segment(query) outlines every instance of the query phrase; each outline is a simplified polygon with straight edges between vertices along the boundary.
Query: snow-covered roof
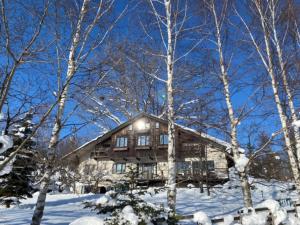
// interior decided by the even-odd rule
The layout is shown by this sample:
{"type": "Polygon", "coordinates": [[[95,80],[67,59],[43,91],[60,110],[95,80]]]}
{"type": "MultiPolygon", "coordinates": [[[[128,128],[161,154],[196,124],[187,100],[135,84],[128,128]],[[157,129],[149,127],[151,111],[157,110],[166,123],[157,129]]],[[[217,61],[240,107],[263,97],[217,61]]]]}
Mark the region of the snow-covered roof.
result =
{"type": "MultiPolygon", "coordinates": [[[[65,158],[70,155],[82,149],[96,141],[104,140],[105,139],[114,133],[125,127],[134,121],[142,117],[148,117],[166,123],[167,121],[155,115],[143,113],[141,113],[136,116],[126,122],[125,122],[112,130],[104,134],[102,134],[87,142],[82,145],[73,151],[64,156],[63,158],[65,158]]],[[[176,123],[175,125],[180,128],[186,131],[191,132],[197,135],[223,146],[229,151],[231,148],[231,144],[225,141],[218,138],[212,136],[206,133],[200,132],[194,129],[176,123]]],[[[241,148],[240,147],[240,152],[244,152],[245,150],[241,148]]]]}

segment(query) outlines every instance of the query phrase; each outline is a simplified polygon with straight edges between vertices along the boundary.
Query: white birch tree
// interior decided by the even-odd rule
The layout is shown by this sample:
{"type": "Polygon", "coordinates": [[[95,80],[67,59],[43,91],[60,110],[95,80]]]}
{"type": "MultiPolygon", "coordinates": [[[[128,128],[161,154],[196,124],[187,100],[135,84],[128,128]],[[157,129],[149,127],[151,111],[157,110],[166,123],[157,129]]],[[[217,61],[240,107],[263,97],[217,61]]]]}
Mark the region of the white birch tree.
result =
{"type": "MultiPolygon", "coordinates": [[[[291,167],[297,190],[300,194],[300,174],[296,154],[294,154],[293,142],[291,137],[290,130],[290,125],[286,114],[285,113],[280,95],[279,82],[276,72],[274,57],[275,57],[272,51],[272,37],[271,39],[272,31],[268,28],[273,26],[271,22],[271,24],[267,24],[268,18],[265,16],[269,14],[265,12],[266,8],[262,7],[271,1],[266,2],[258,0],[252,0],[258,16],[259,26],[263,39],[263,44],[260,44],[257,39],[254,32],[250,28],[246,21],[240,14],[236,9],[236,13],[244,25],[252,43],[270,79],[274,98],[280,120],[281,124],[287,152],[289,159],[291,167]]],[[[274,37],[275,40],[276,33],[274,37]]],[[[276,44],[276,41],[273,42],[276,44]]],[[[286,92],[286,86],[285,89],[286,92]]]]}
{"type": "Polygon", "coordinates": [[[175,145],[176,147],[175,138],[176,133],[175,126],[175,110],[174,105],[175,85],[174,81],[176,64],[181,60],[186,58],[189,54],[197,48],[203,40],[203,38],[197,39],[189,42],[186,50],[176,52],[178,49],[178,42],[186,38],[188,33],[190,34],[197,29],[188,23],[189,16],[187,15],[189,6],[188,1],[175,1],[167,0],[161,1],[147,0],[149,1],[158,31],[155,35],[159,36],[161,44],[163,49],[161,54],[153,54],[164,60],[165,64],[166,78],[164,79],[159,75],[151,73],[149,75],[164,83],[166,86],[167,98],[166,102],[167,110],[166,115],[168,122],[168,172],[167,185],[168,189],[167,194],[167,202],[170,209],[169,215],[170,219],[175,216],[176,210],[176,156],[175,145]],[[182,34],[185,32],[185,36],[182,34]]]}
{"type": "MultiPolygon", "coordinates": [[[[68,97],[69,90],[71,87],[71,82],[79,68],[93,50],[101,46],[111,30],[112,30],[116,22],[120,19],[128,7],[125,7],[124,9],[114,21],[113,23],[108,26],[107,30],[103,32],[103,35],[98,35],[97,39],[92,41],[92,44],[88,43],[91,33],[100,20],[102,18],[110,12],[115,2],[114,0],[108,1],[98,1],[95,15],[92,16],[89,10],[91,7],[91,0],[83,0],[79,13],[77,21],[76,21],[68,52],[67,67],[65,78],[65,82],[62,89],[60,91],[54,125],[52,131],[48,147],[49,158],[47,162],[47,167],[45,173],[42,178],[40,184],[40,190],[31,223],[33,225],[39,225],[41,222],[44,210],[46,197],[51,177],[55,173],[56,159],[56,148],[59,141],[60,133],[64,123],[63,117],[68,97]],[[86,25],[85,21],[88,16],[92,17],[91,22],[86,25]]],[[[59,71],[58,74],[59,82],[61,82],[60,73],[59,71]]],[[[60,60],[58,64],[62,63],[60,60]]]]}
{"type": "MultiPolygon", "coordinates": [[[[215,27],[215,41],[218,54],[219,63],[220,71],[220,79],[222,80],[224,96],[225,98],[230,124],[230,128],[231,148],[235,164],[238,164],[240,161],[245,159],[244,153],[240,153],[240,148],[238,140],[238,129],[239,119],[235,116],[235,112],[234,107],[232,101],[232,97],[230,89],[229,76],[228,72],[230,63],[226,63],[225,61],[222,37],[222,26],[226,18],[228,3],[229,2],[225,0],[222,5],[218,6],[222,8],[220,15],[218,14],[214,0],[210,0],[212,1],[207,2],[208,7],[212,15],[215,27]]],[[[244,203],[245,207],[252,207],[252,201],[250,187],[247,176],[246,172],[246,168],[238,168],[238,172],[241,183],[241,186],[243,194],[244,203]]]]}

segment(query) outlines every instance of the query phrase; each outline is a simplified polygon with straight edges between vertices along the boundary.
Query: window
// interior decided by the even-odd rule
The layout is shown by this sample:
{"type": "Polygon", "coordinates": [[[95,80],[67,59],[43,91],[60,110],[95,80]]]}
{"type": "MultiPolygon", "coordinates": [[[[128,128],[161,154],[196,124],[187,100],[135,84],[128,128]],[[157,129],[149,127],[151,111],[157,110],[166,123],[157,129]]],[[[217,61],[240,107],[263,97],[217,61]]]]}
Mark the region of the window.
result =
{"type": "Polygon", "coordinates": [[[129,125],[128,127],[128,131],[129,129],[131,132],[132,128],[132,125],[129,125]]]}
{"type": "Polygon", "coordinates": [[[113,164],[113,166],[112,173],[117,174],[121,174],[125,173],[126,168],[126,164],[124,163],[117,163],[113,164]]]}
{"type": "Polygon", "coordinates": [[[150,142],[150,138],[149,135],[139,135],[138,137],[138,141],[137,145],[140,146],[148,146],[150,142]]]}
{"type": "Polygon", "coordinates": [[[184,175],[192,173],[191,172],[191,162],[178,162],[177,165],[177,173],[180,174],[184,175]]]}
{"type": "Polygon", "coordinates": [[[157,173],[157,164],[155,163],[142,163],[138,164],[138,170],[140,178],[149,179],[150,179],[154,178],[157,173]]]}
{"type": "Polygon", "coordinates": [[[156,122],[155,126],[157,130],[159,127],[159,122],[156,122]]]}
{"type": "Polygon", "coordinates": [[[150,123],[142,119],[140,120],[138,120],[135,124],[135,126],[137,130],[145,130],[150,128],[150,123]]]}
{"type": "Polygon", "coordinates": [[[116,147],[127,147],[127,137],[117,137],[116,142],[116,147]]]}
{"type": "Polygon", "coordinates": [[[160,137],[160,144],[163,145],[169,144],[168,143],[168,134],[161,134],[160,137]]]}
{"type": "Polygon", "coordinates": [[[213,160],[209,160],[208,159],[207,164],[208,171],[214,171],[215,167],[214,166],[214,161],[213,160]]]}
{"type": "Polygon", "coordinates": [[[206,165],[207,165],[207,170],[210,171],[214,171],[215,167],[214,169],[214,162],[213,160],[209,160],[208,159],[207,164],[206,164],[206,161],[203,161],[202,164],[202,168],[201,165],[201,161],[194,161],[192,162],[193,172],[195,174],[197,174],[201,172],[201,168],[202,169],[204,173],[206,170],[206,165]]]}

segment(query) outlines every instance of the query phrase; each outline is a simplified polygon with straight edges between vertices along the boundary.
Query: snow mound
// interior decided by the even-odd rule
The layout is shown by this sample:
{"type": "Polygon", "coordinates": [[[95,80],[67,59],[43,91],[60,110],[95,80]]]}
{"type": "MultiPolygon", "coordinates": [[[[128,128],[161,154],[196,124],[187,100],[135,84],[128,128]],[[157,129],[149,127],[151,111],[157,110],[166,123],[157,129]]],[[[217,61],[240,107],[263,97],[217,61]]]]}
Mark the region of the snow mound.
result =
{"type": "Polygon", "coordinates": [[[104,220],[100,218],[96,217],[83,217],[79,218],[69,224],[70,225],[104,225],[104,220]]]}
{"type": "Polygon", "coordinates": [[[0,135],[0,142],[2,145],[0,149],[0,154],[4,152],[10,148],[13,147],[13,142],[12,138],[6,135],[0,135]]]}
{"type": "Polygon", "coordinates": [[[126,220],[131,225],[138,225],[139,221],[139,217],[135,214],[133,208],[129,205],[128,205],[124,207],[122,211],[123,216],[124,220],[126,220]]]}
{"type": "Polygon", "coordinates": [[[267,220],[267,216],[264,214],[258,214],[254,212],[254,209],[253,211],[250,215],[246,215],[242,217],[242,224],[245,225],[266,225],[267,220]]]}
{"type": "Polygon", "coordinates": [[[99,198],[96,202],[97,206],[98,204],[102,205],[106,205],[108,203],[110,199],[106,196],[103,196],[99,198]]]}
{"type": "Polygon", "coordinates": [[[269,209],[272,214],[273,212],[273,214],[280,209],[280,206],[278,201],[272,199],[268,199],[266,200],[260,204],[256,206],[259,208],[263,208],[265,207],[269,209]]]}
{"type": "Polygon", "coordinates": [[[236,169],[240,172],[244,172],[247,165],[249,161],[249,160],[244,154],[240,154],[239,158],[235,161],[235,165],[236,169]]]}
{"type": "Polygon", "coordinates": [[[226,215],[225,217],[224,215],[224,221],[223,225],[230,225],[234,224],[234,216],[230,215],[226,215]]]}
{"type": "Polygon", "coordinates": [[[207,213],[205,213],[201,211],[197,212],[193,215],[193,220],[195,223],[199,223],[203,225],[212,225],[212,223],[210,219],[206,214],[207,213]]]}

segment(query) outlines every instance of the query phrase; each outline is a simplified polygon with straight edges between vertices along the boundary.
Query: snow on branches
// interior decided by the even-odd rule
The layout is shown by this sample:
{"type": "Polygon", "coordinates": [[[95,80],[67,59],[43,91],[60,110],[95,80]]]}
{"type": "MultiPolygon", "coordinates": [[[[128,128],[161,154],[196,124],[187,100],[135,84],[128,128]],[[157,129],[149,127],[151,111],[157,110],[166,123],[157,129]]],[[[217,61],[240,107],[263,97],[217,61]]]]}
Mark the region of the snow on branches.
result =
{"type": "Polygon", "coordinates": [[[4,152],[13,147],[13,141],[11,137],[7,135],[0,135],[0,154],[4,152]]]}
{"type": "Polygon", "coordinates": [[[292,125],[296,127],[300,128],[300,120],[298,120],[294,122],[293,123],[292,125]]]}
{"type": "Polygon", "coordinates": [[[235,166],[238,171],[242,173],[243,172],[244,172],[247,165],[249,161],[249,160],[244,154],[240,154],[239,158],[236,160],[235,161],[235,166]]]}

